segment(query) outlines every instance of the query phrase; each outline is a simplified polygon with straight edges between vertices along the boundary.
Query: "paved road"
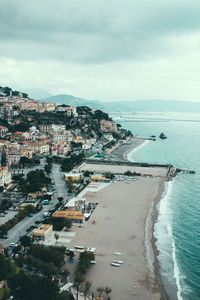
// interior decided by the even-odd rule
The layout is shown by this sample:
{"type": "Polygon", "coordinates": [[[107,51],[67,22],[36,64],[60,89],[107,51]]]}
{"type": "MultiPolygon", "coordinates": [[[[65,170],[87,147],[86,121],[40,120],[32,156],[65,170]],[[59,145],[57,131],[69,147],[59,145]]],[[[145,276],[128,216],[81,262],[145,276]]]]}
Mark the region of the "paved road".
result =
{"type": "Polygon", "coordinates": [[[68,192],[68,188],[66,183],[64,179],[64,172],[60,171],[60,165],[56,164],[53,164],[52,169],[52,178],[53,178],[55,182],[56,194],[59,197],[63,197],[65,199],[67,198],[68,192]]]}
{"type": "Polygon", "coordinates": [[[51,176],[55,183],[55,189],[54,200],[51,201],[49,205],[45,206],[43,206],[42,210],[36,214],[33,215],[33,217],[27,217],[24,219],[9,231],[8,234],[9,238],[5,240],[6,239],[0,239],[0,244],[3,244],[4,247],[8,247],[10,243],[15,243],[18,241],[19,237],[24,235],[27,234],[26,229],[32,225],[34,225],[35,221],[39,218],[43,217],[43,215],[44,211],[54,209],[58,201],[57,199],[59,196],[64,198],[65,199],[67,198],[68,190],[66,183],[64,179],[64,173],[60,171],[60,166],[55,164],[53,164],[51,176]]]}

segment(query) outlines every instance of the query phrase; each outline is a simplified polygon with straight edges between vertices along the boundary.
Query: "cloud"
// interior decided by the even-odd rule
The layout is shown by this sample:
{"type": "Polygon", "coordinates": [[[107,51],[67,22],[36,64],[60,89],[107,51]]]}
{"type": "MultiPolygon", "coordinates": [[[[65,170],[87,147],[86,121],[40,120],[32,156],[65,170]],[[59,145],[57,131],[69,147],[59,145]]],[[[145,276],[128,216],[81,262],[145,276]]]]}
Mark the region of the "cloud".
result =
{"type": "Polygon", "coordinates": [[[116,0],[74,0],[69,1],[63,0],[51,1],[43,0],[42,2],[38,0],[32,1],[20,0],[16,1],[12,0],[5,0],[1,3],[0,18],[0,55],[3,57],[14,58],[22,60],[55,59],[59,61],[63,61],[85,63],[96,63],[111,62],[123,60],[131,60],[146,59],[157,56],[166,56],[166,52],[174,50],[169,40],[173,36],[179,36],[200,30],[200,19],[198,14],[200,7],[199,1],[184,2],[177,0],[162,1],[158,0],[149,1],[129,0],[122,1],[116,0]]]}
{"type": "Polygon", "coordinates": [[[199,85],[200,77],[199,72],[200,50],[200,20],[199,16],[200,6],[199,0],[184,1],[176,0],[87,0],[36,0],[32,1],[22,0],[2,0],[0,12],[0,83],[24,90],[31,88],[46,88],[51,94],[66,93],[91,99],[104,99],[111,100],[161,98],[200,101],[199,85]]]}

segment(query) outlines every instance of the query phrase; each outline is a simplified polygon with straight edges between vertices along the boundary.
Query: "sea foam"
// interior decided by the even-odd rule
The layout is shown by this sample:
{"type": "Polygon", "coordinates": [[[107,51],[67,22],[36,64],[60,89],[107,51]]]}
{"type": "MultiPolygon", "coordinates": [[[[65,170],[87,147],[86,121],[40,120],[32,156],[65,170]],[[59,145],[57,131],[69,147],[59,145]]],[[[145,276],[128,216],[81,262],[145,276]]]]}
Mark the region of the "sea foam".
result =
{"type": "Polygon", "coordinates": [[[149,140],[145,140],[145,142],[144,142],[138,146],[130,152],[128,153],[127,158],[129,161],[135,162],[135,160],[133,158],[133,154],[137,151],[144,147],[145,146],[149,143],[149,140]]]}
{"type": "Polygon", "coordinates": [[[159,213],[157,222],[155,225],[155,229],[154,234],[157,239],[157,247],[160,252],[159,257],[158,257],[163,267],[162,269],[162,273],[173,285],[173,277],[176,283],[177,291],[177,296],[178,300],[183,300],[181,294],[182,290],[181,285],[181,275],[176,256],[176,251],[175,240],[174,240],[172,227],[173,221],[173,211],[170,206],[170,200],[172,196],[174,181],[170,181],[166,183],[165,190],[158,205],[158,213],[159,213]]]}

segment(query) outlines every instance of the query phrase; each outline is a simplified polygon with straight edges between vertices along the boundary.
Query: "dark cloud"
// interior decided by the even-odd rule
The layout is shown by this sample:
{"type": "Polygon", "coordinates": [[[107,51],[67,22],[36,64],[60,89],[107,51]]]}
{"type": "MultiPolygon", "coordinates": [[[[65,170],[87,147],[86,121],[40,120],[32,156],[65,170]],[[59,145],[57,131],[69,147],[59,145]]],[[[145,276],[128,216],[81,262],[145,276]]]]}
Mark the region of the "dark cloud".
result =
{"type": "Polygon", "coordinates": [[[123,1],[115,0],[59,0],[55,1],[39,0],[32,1],[22,0],[5,0],[1,3],[0,16],[0,56],[12,58],[29,60],[50,59],[88,63],[95,63],[108,62],[122,60],[134,60],[146,58],[153,56],[164,55],[166,52],[171,51],[172,47],[168,40],[172,36],[178,36],[200,30],[200,20],[199,16],[200,2],[193,0],[186,2],[175,0],[162,1],[158,0],[145,0],[141,1],[137,0],[127,0],[123,1]]]}

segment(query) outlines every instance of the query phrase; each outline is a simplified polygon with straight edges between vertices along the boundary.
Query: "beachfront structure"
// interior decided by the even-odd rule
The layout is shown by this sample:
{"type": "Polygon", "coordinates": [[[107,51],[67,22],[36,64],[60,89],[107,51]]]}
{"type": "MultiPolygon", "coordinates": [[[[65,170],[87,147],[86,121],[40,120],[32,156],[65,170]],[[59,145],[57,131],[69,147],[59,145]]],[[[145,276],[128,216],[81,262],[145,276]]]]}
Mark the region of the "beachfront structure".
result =
{"type": "Polygon", "coordinates": [[[54,212],[53,217],[60,217],[68,219],[70,219],[74,222],[79,223],[83,223],[85,221],[85,217],[83,213],[81,212],[83,211],[74,211],[69,210],[65,211],[58,211],[54,212]]]}
{"type": "Polygon", "coordinates": [[[86,199],[84,198],[75,197],[73,198],[64,205],[65,209],[72,211],[77,210],[81,210],[82,208],[83,207],[84,207],[86,199]]]}
{"type": "Polygon", "coordinates": [[[32,237],[35,239],[43,240],[44,241],[49,237],[53,230],[53,226],[48,224],[42,224],[39,228],[35,228],[32,233],[32,237]]]}
{"type": "Polygon", "coordinates": [[[90,176],[90,180],[93,182],[106,182],[106,180],[107,180],[105,176],[101,174],[95,174],[90,176]]]}
{"type": "Polygon", "coordinates": [[[71,179],[73,181],[79,181],[83,178],[83,174],[81,173],[75,173],[69,172],[71,173],[65,173],[65,180],[68,181],[71,179]]]}

